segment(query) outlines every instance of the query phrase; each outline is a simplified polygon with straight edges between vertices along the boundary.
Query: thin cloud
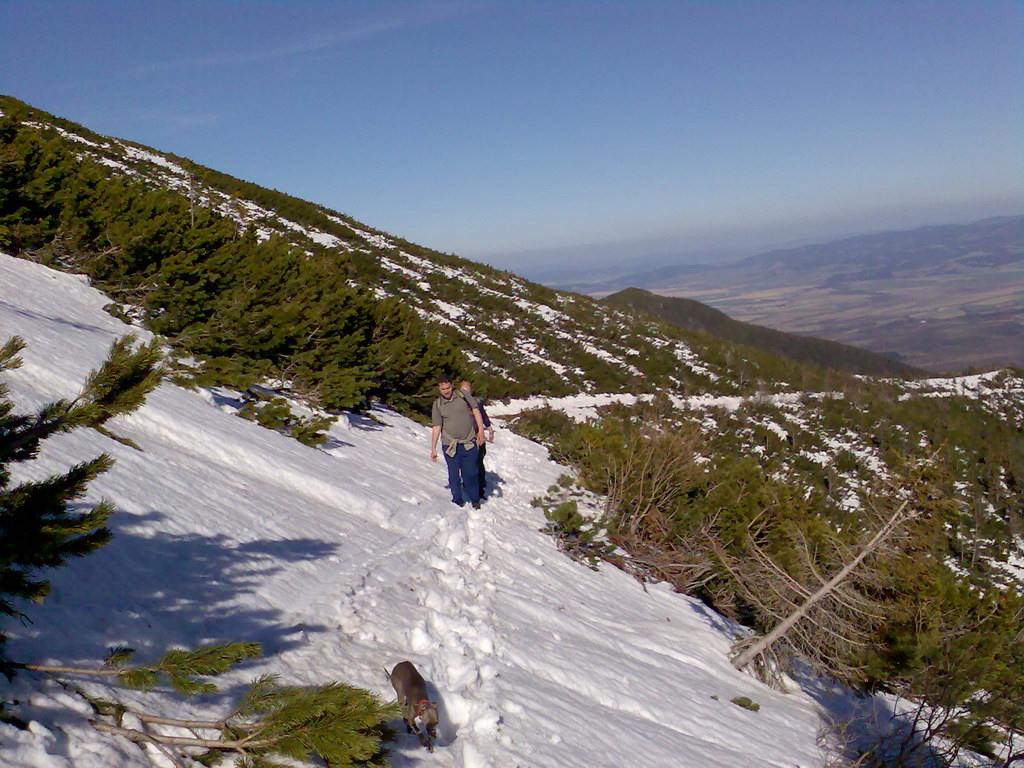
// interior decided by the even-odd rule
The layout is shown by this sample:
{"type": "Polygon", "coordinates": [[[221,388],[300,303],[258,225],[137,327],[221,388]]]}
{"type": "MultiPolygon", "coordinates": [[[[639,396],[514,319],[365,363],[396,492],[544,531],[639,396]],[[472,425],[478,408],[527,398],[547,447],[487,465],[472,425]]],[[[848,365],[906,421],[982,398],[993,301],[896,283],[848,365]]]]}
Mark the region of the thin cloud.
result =
{"type": "Polygon", "coordinates": [[[154,63],[134,68],[132,74],[142,76],[162,71],[185,69],[196,69],[238,66],[312,54],[342,47],[347,44],[363,41],[404,29],[421,26],[468,12],[470,8],[462,4],[445,4],[441,5],[416,7],[401,14],[374,20],[364,20],[345,27],[294,38],[277,45],[254,50],[217,52],[212,54],[154,63]]]}
{"type": "Polygon", "coordinates": [[[136,117],[136,122],[159,123],[173,130],[189,130],[195,128],[202,128],[215,126],[223,122],[225,116],[221,113],[209,112],[201,113],[177,113],[160,110],[140,113],[136,117]]]}

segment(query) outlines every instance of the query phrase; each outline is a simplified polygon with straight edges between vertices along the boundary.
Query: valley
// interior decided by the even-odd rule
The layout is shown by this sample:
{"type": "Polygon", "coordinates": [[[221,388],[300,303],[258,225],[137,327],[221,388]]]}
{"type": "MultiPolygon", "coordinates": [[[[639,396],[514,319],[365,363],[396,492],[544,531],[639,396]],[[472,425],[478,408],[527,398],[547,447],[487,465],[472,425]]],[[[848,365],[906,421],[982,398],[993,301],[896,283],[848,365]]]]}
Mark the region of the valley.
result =
{"type": "Polygon", "coordinates": [[[955,373],[1024,364],[1024,217],[1004,217],[972,223],[877,234],[762,254],[719,267],[684,267],[626,275],[600,285],[577,284],[572,287],[601,297],[629,285],[667,296],[690,298],[716,307],[735,319],[793,333],[809,335],[858,346],[934,372],[955,373]]]}

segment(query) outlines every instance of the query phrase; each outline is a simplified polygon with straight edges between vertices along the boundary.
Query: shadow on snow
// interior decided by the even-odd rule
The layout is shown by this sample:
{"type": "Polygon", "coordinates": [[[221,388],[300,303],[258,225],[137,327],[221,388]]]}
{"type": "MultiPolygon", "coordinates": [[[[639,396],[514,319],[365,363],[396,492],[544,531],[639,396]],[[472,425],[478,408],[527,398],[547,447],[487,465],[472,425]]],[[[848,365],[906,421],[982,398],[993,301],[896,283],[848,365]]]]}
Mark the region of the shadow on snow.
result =
{"type": "Polygon", "coordinates": [[[943,757],[923,740],[920,734],[916,733],[909,717],[895,712],[892,702],[880,696],[859,693],[839,684],[815,675],[809,669],[801,669],[795,678],[801,689],[821,707],[821,726],[819,730],[819,745],[830,758],[841,760],[842,764],[853,763],[869,752],[879,756],[882,764],[889,764],[899,752],[903,755],[902,765],[913,765],[919,768],[936,768],[947,764],[943,757]]]}
{"type": "Polygon", "coordinates": [[[40,662],[32,651],[33,639],[45,635],[47,653],[61,661],[97,665],[115,645],[127,645],[137,650],[136,661],[150,661],[172,647],[231,641],[255,641],[263,644],[265,657],[300,645],[303,632],[322,632],[328,628],[321,625],[289,625],[283,613],[263,600],[250,598],[260,585],[282,570],[282,563],[313,561],[333,554],[335,545],[312,539],[235,541],[223,535],[145,531],[153,521],[168,519],[162,512],[152,511],[144,515],[117,514],[111,519],[112,542],[98,551],[47,575],[53,585],[45,604],[32,611],[34,622],[12,632],[10,652],[21,661],[40,662]],[[68,614],[59,609],[63,604],[73,604],[74,630],[67,630],[68,614]]]}

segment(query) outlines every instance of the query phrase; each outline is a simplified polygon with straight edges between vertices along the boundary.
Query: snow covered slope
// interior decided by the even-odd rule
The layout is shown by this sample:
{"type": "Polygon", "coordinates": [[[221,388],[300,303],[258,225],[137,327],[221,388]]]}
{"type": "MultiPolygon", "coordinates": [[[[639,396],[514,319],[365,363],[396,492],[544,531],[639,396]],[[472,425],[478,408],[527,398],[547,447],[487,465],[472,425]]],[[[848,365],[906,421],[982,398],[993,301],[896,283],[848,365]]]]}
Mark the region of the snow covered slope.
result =
{"type": "MultiPolygon", "coordinates": [[[[41,478],[105,451],[117,458],[116,466],[91,485],[90,501],[109,496],[121,511],[112,520],[114,542],[100,551],[49,574],[54,590],[44,605],[25,607],[32,624],[7,623],[10,654],[19,661],[96,663],[116,644],[134,646],[144,661],[172,646],[224,640],[260,640],[267,656],[230,677],[226,692],[266,671],[278,672],[286,683],[309,684],[338,679],[393,696],[381,668],[409,658],[421,669],[441,700],[440,745],[432,756],[401,735],[392,761],[395,766],[602,768],[818,766],[819,705],[802,693],[776,694],[728,665],[732,627],[698,603],[660,586],[645,587],[614,568],[594,572],[567,559],[539,529],[545,520],[529,503],[564,472],[535,444],[500,429],[487,460],[497,491],[479,512],[450,504],[442,466],[430,463],[428,430],[387,410],[340,419],[325,450],[313,449],[235,416],[229,392],[188,391],[164,383],[137,413],[109,425],[112,431],[139,444],[141,452],[89,430],[49,439],[37,461],[15,466],[16,480],[41,478]],[[746,695],[762,706],[753,713],[729,701],[746,695]]],[[[132,330],[100,309],[109,301],[78,278],[0,254],[0,338],[18,334],[28,342],[22,367],[6,375],[19,411],[76,394],[86,373],[100,362],[113,339],[132,330]]],[[[0,766],[104,768],[166,764],[126,742],[93,731],[86,702],[51,681],[23,673],[8,694],[21,701],[13,712],[32,723],[28,732],[0,724],[0,766]]],[[[192,701],[149,694],[147,707],[168,714],[224,713],[228,702],[218,696],[192,701]]],[[[143,694],[118,690],[119,700],[139,703],[143,694]]]]}

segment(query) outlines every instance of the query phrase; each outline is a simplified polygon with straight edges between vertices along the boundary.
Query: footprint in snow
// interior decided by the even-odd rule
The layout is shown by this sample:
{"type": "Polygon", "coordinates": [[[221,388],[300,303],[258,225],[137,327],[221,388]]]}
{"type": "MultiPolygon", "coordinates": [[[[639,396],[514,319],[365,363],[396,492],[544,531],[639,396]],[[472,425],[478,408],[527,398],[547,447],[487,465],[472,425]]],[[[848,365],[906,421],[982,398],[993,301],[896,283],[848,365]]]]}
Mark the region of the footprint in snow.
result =
{"type": "Polygon", "coordinates": [[[467,543],[467,538],[465,532],[461,530],[457,530],[451,532],[447,537],[444,545],[447,550],[453,553],[459,552],[460,550],[464,549],[467,543]]]}
{"type": "Polygon", "coordinates": [[[435,640],[429,632],[425,621],[420,621],[409,633],[408,640],[410,648],[417,653],[424,653],[434,648],[436,644],[435,640]]]}
{"type": "Polygon", "coordinates": [[[491,768],[492,762],[481,753],[471,744],[467,742],[463,745],[462,762],[463,768],[491,768]]]}

